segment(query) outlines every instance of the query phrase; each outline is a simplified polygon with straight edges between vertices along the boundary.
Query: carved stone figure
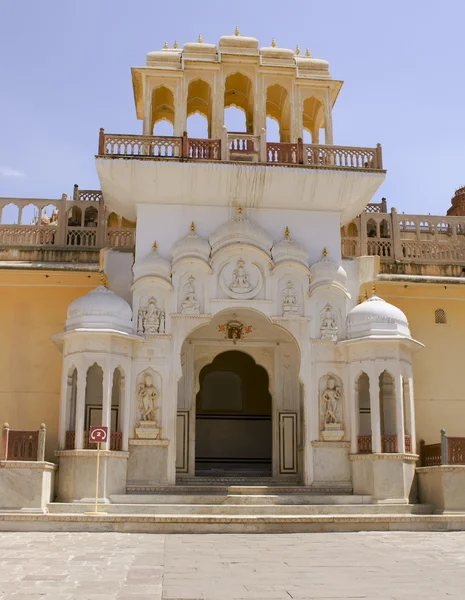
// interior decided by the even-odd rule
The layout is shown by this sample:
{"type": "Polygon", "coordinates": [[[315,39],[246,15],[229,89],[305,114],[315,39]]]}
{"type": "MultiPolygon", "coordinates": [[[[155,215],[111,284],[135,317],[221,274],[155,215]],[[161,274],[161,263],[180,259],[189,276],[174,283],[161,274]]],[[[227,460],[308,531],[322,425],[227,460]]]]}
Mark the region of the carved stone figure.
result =
{"type": "Polygon", "coordinates": [[[156,422],[156,415],[157,409],[156,404],[159,393],[153,383],[153,378],[149,371],[143,372],[143,381],[137,385],[137,393],[139,400],[139,406],[140,420],[147,422],[156,422]]]}
{"type": "Polygon", "coordinates": [[[327,339],[336,342],[337,340],[337,320],[336,313],[328,303],[321,312],[320,315],[321,328],[320,329],[322,339],[327,339]]]}
{"type": "Polygon", "coordinates": [[[237,266],[233,272],[233,279],[231,284],[230,289],[236,292],[243,293],[249,292],[252,288],[252,286],[248,280],[248,274],[245,268],[245,263],[242,259],[238,259],[237,266]]]}
{"type": "Polygon", "coordinates": [[[299,308],[297,298],[297,292],[291,281],[288,281],[283,291],[283,315],[297,315],[299,308]]]}
{"type": "Polygon", "coordinates": [[[321,424],[322,436],[324,440],[339,440],[343,438],[344,434],[342,427],[342,408],[343,398],[342,387],[338,378],[332,374],[328,374],[320,379],[320,406],[321,424]]]}
{"type": "Polygon", "coordinates": [[[147,307],[140,308],[138,312],[137,323],[137,332],[140,334],[149,334],[164,333],[165,329],[165,313],[157,307],[156,300],[154,297],[150,297],[147,307]]]}
{"type": "Polygon", "coordinates": [[[200,305],[197,299],[194,286],[195,278],[191,275],[184,287],[184,299],[182,303],[182,314],[200,314],[200,305]]]}

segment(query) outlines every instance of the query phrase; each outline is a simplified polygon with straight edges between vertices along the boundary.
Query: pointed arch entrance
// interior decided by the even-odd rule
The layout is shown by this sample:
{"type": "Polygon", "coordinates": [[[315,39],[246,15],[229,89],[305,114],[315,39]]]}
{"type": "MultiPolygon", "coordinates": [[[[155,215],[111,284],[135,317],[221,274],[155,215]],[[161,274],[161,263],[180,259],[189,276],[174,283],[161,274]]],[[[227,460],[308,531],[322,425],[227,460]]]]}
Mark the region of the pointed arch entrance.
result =
{"type": "Polygon", "coordinates": [[[237,350],[228,350],[216,356],[214,360],[200,371],[199,380],[200,388],[196,396],[196,474],[202,475],[214,473],[223,474],[247,474],[255,476],[271,476],[272,468],[272,401],[269,389],[269,379],[267,371],[245,352],[237,350]]]}

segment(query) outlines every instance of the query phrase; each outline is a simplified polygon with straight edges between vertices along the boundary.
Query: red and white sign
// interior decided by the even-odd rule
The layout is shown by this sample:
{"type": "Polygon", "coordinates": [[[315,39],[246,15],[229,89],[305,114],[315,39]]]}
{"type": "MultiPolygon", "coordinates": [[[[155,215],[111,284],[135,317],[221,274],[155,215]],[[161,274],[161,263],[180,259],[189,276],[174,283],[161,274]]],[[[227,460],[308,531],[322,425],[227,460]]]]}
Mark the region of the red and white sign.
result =
{"type": "Polygon", "coordinates": [[[108,427],[104,426],[91,426],[89,433],[89,442],[94,443],[102,443],[107,441],[108,437],[108,427]]]}

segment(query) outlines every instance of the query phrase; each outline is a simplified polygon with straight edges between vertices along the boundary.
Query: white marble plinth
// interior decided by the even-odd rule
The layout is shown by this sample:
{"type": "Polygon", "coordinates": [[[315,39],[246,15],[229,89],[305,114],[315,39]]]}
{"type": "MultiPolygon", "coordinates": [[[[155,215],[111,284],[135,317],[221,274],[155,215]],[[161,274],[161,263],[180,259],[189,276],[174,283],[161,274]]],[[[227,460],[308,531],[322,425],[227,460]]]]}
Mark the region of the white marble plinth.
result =
{"type": "Polygon", "coordinates": [[[156,422],[152,421],[140,421],[135,429],[136,435],[138,439],[157,440],[160,438],[160,428],[158,427],[156,422]]]}
{"type": "Polygon", "coordinates": [[[338,441],[342,440],[344,436],[344,432],[340,424],[325,424],[325,429],[321,432],[321,436],[324,441],[338,441]]]}
{"type": "Polygon", "coordinates": [[[53,463],[41,461],[2,461],[0,465],[0,510],[21,510],[25,512],[45,512],[47,504],[53,499],[55,477],[57,466],[53,463]]]}

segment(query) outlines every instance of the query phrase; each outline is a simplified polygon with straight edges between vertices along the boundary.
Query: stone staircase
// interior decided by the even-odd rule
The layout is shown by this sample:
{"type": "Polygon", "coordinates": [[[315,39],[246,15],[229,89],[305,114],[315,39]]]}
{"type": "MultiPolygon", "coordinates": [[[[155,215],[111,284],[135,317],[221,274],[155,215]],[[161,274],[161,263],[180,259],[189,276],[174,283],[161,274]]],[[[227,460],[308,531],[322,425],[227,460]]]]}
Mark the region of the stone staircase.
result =
{"type": "Polygon", "coordinates": [[[0,531],[103,531],[169,533],[279,533],[336,531],[443,530],[465,530],[465,515],[436,515],[428,505],[397,503],[374,503],[371,497],[344,493],[321,493],[310,487],[273,485],[220,485],[213,486],[197,485],[191,484],[155,488],[149,493],[134,492],[111,496],[108,502],[99,505],[99,514],[92,514],[95,505],[83,502],[63,503],[55,502],[48,504],[46,514],[11,513],[0,515],[0,531]]]}

